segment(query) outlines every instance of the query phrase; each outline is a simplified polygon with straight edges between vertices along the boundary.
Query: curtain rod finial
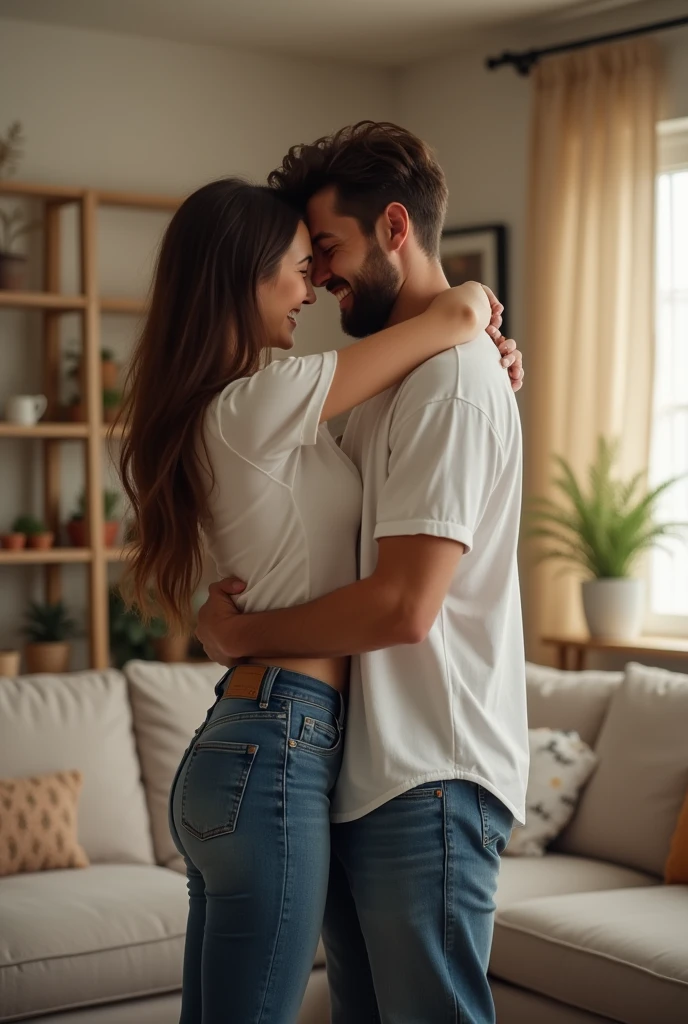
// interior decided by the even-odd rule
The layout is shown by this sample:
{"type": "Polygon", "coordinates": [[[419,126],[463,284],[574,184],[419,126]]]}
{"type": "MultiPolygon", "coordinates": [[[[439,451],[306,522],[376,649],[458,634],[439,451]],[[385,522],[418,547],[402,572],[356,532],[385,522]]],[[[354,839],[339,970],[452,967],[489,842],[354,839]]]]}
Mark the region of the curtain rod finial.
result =
{"type": "Polygon", "coordinates": [[[520,75],[527,76],[534,65],[537,61],[539,56],[536,51],[533,50],[521,53],[514,53],[509,51],[505,51],[498,57],[488,57],[484,63],[489,70],[493,70],[504,65],[509,64],[513,66],[520,75]]]}

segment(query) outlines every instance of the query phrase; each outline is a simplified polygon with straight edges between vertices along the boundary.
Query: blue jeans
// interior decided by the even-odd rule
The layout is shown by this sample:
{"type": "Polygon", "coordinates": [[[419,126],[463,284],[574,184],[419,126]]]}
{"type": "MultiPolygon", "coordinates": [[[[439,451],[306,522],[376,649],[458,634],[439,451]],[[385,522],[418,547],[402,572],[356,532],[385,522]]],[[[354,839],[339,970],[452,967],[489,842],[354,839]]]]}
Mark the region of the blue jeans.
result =
{"type": "Polygon", "coordinates": [[[323,931],[332,1004],[332,1024],[494,1024],[495,1012],[487,977],[500,858],[514,825],[511,813],[494,795],[470,781],[447,781],[421,785],[390,801],[358,820],[332,826],[332,855],[329,888],[323,931]]]}
{"type": "Polygon", "coordinates": [[[181,761],[170,793],[170,826],[175,845],[186,861],[189,899],[180,1024],[289,1024],[296,1020],[316,952],[325,905],[330,851],[330,795],[339,771],[342,751],[343,701],[338,691],[311,677],[273,668],[242,666],[230,670],[216,686],[216,700],[181,761]]]}

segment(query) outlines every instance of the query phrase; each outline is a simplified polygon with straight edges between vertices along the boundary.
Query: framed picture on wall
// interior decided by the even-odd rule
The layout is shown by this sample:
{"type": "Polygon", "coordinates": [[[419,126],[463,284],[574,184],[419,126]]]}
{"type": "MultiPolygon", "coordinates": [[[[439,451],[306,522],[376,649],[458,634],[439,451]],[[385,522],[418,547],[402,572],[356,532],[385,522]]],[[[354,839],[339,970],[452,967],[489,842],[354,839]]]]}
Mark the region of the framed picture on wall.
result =
{"type": "MultiPolygon", "coordinates": [[[[508,305],[507,272],[507,230],[505,225],[494,224],[469,227],[444,229],[441,242],[441,259],[443,268],[450,285],[455,286],[470,280],[475,280],[485,284],[491,288],[507,309],[508,305]]],[[[506,315],[501,329],[505,333],[506,315]]]]}

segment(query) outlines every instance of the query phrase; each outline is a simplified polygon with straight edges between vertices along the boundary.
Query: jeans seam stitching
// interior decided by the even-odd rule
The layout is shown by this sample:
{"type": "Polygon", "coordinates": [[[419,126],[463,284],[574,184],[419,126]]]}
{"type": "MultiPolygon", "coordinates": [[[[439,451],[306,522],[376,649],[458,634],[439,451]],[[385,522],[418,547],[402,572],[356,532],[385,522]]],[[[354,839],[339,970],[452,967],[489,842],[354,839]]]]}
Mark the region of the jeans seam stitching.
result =
{"type": "MultiPolygon", "coordinates": [[[[444,798],[442,802],[445,865],[444,866],[444,933],[443,938],[445,965],[448,977],[450,980],[449,961],[450,946],[449,939],[449,930],[451,918],[450,907],[450,900],[453,896],[450,875],[450,866],[453,860],[452,855],[451,831],[448,813],[449,786],[445,786],[444,798]]],[[[454,988],[450,983],[452,993],[454,1024],[460,1024],[460,1009],[454,988]]]]}
{"type": "Polygon", "coordinates": [[[257,1024],[261,1022],[267,1006],[269,993],[274,971],[275,961],[280,939],[284,915],[284,909],[289,860],[289,852],[287,818],[287,764],[289,745],[288,741],[291,733],[291,705],[287,711],[287,724],[284,742],[284,751],[282,765],[282,794],[283,816],[283,834],[285,849],[282,894],[279,923],[267,975],[263,1000],[257,1018],[257,1024]]]}

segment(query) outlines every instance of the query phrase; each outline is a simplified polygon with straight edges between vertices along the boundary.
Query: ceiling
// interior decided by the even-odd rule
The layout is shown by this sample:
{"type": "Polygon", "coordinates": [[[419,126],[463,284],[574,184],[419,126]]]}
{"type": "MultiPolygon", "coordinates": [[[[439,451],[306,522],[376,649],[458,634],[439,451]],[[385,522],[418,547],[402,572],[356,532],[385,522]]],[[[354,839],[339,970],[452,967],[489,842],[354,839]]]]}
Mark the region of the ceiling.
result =
{"type": "Polygon", "coordinates": [[[528,18],[561,20],[633,5],[637,0],[346,0],[342,4],[327,0],[0,0],[0,17],[156,37],[182,41],[244,47],[316,58],[353,60],[381,66],[401,65],[459,46],[465,34],[489,29],[493,26],[528,18]]]}

